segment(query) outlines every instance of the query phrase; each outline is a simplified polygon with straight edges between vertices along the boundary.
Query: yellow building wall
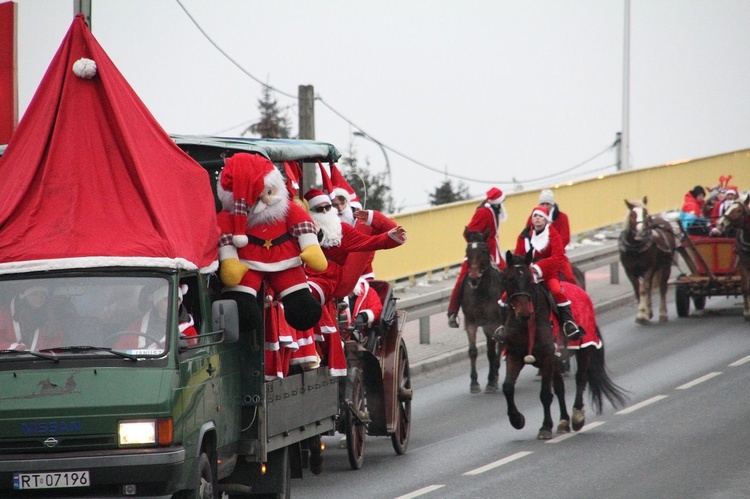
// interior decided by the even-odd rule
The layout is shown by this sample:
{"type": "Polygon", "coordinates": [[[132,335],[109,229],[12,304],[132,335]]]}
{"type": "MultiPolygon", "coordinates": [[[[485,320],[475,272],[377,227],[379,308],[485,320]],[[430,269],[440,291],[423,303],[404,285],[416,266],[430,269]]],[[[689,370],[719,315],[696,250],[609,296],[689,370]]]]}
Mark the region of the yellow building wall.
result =
{"type": "MultiPolygon", "coordinates": [[[[708,188],[717,184],[720,176],[732,175],[731,185],[736,185],[742,193],[750,189],[750,149],[677,163],[616,173],[593,179],[549,186],[561,210],[569,216],[572,236],[623,222],[627,212],[624,200],[647,198],[650,213],[678,210],[682,204],[685,193],[698,184],[708,188]]],[[[393,215],[393,219],[407,230],[408,242],[400,248],[377,252],[374,264],[374,270],[378,279],[395,281],[447,268],[461,263],[465,252],[464,229],[482,198],[442,205],[423,210],[393,215]]],[[[515,242],[531,211],[537,204],[540,190],[506,193],[505,207],[509,218],[500,224],[500,248],[502,253],[515,248],[515,242]]]]}

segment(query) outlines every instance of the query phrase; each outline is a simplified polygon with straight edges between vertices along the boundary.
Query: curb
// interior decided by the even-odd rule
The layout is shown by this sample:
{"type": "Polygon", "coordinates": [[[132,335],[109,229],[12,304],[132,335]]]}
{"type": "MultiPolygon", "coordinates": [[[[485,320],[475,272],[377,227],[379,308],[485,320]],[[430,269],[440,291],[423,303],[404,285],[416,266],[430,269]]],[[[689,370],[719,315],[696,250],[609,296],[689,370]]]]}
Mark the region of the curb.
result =
{"type": "MultiPolygon", "coordinates": [[[[455,362],[467,360],[467,351],[465,347],[440,354],[430,359],[424,360],[418,363],[410,364],[409,369],[412,376],[426,373],[439,368],[448,366],[455,362]]],[[[620,296],[609,299],[594,306],[595,313],[599,314],[626,305],[634,300],[632,293],[629,292],[620,296]]],[[[486,341],[477,339],[477,344],[478,354],[482,354],[486,353],[486,341]]]]}

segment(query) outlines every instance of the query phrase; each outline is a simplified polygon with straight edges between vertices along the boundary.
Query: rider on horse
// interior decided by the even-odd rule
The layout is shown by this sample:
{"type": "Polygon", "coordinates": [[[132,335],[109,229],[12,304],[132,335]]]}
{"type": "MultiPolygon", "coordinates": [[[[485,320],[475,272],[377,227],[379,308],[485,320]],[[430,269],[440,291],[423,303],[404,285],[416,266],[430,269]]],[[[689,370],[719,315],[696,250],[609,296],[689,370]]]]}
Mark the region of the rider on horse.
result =
{"type": "Polygon", "coordinates": [[[533,250],[533,261],[531,269],[537,280],[544,280],[554,299],[557,306],[557,315],[563,331],[569,340],[579,339],[584,332],[576,325],[573,319],[570,300],[564,295],[558,276],[560,271],[568,260],[563,247],[561,237],[551,225],[549,210],[544,206],[538,206],[533,209],[531,216],[532,223],[522,231],[518,238],[514,254],[522,256],[533,250]]]}
{"type": "MultiPolygon", "coordinates": [[[[487,243],[489,247],[490,255],[493,264],[503,271],[505,263],[499,252],[497,236],[498,232],[499,222],[507,219],[507,214],[503,205],[506,196],[500,189],[493,187],[486,192],[486,198],[477,208],[464,233],[465,237],[467,231],[488,233],[487,243]]],[[[461,301],[461,290],[462,284],[468,272],[468,267],[466,259],[464,259],[451,296],[448,308],[448,325],[452,328],[458,328],[458,312],[461,301]]]]}

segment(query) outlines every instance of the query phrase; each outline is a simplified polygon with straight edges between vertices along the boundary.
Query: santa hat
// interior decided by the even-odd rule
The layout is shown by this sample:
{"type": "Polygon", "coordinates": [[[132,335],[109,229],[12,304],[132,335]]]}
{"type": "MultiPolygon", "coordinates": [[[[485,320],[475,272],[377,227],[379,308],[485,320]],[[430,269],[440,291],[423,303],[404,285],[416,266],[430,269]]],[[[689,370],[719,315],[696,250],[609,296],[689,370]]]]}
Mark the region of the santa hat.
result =
{"type": "Polygon", "coordinates": [[[540,192],[539,199],[539,204],[550,204],[550,205],[554,204],[554,195],[552,191],[548,189],[545,189],[540,192]]]}
{"type": "Polygon", "coordinates": [[[318,161],[318,164],[321,175],[322,181],[322,192],[328,195],[332,195],[334,188],[332,181],[328,174],[327,170],[321,161],[318,161]]]}
{"type": "Polygon", "coordinates": [[[226,191],[232,192],[235,203],[232,211],[233,219],[233,245],[239,248],[248,245],[248,239],[245,233],[248,219],[249,207],[253,205],[265,189],[265,177],[276,170],[271,160],[259,155],[246,153],[236,153],[225,161],[225,166],[219,178],[221,187],[226,191]]]}
{"type": "Polygon", "coordinates": [[[500,204],[504,202],[505,198],[505,194],[499,188],[493,187],[488,190],[486,194],[487,198],[487,202],[494,205],[500,204]]]}
{"type": "Polygon", "coordinates": [[[286,175],[286,181],[287,189],[291,197],[296,197],[300,187],[300,180],[302,176],[302,171],[299,162],[295,161],[284,161],[283,163],[286,175]]]}
{"type": "Polygon", "coordinates": [[[731,194],[738,195],[738,191],[739,193],[737,186],[727,186],[726,189],[725,193],[727,194],[731,194]]]}
{"type": "Polygon", "coordinates": [[[304,197],[307,202],[309,207],[311,210],[320,205],[326,204],[330,204],[330,200],[329,196],[322,191],[316,188],[312,188],[305,193],[304,197]]]}
{"type": "Polygon", "coordinates": [[[330,167],[331,171],[331,180],[334,187],[332,193],[331,191],[332,198],[336,196],[342,196],[346,198],[352,206],[358,209],[363,208],[356,192],[346,180],[338,169],[335,163],[331,163],[330,167]]]}
{"type": "Polygon", "coordinates": [[[550,216],[548,208],[544,206],[536,206],[533,210],[531,215],[533,216],[533,215],[537,214],[543,216],[549,223],[550,219],[550,216]]]}

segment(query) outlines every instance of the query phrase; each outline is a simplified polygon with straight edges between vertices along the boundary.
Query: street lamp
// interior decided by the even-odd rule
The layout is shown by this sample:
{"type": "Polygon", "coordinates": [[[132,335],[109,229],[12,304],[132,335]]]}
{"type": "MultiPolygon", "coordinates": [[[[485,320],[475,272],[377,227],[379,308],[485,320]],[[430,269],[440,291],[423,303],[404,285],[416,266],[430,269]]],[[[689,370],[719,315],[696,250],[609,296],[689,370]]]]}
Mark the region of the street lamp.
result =
{"type": "Polygon", "coordinates": [[[373,142],[379,146],[384,156],[386,169],[387,183],[389,189],[392,194],[392,181],[390,165],[388,156],[385,148],[380,142],[368,135],[362,132],[358,131],[354,131],[353,134],[355,136],[364,138],[369,140],[373,142]]]}

